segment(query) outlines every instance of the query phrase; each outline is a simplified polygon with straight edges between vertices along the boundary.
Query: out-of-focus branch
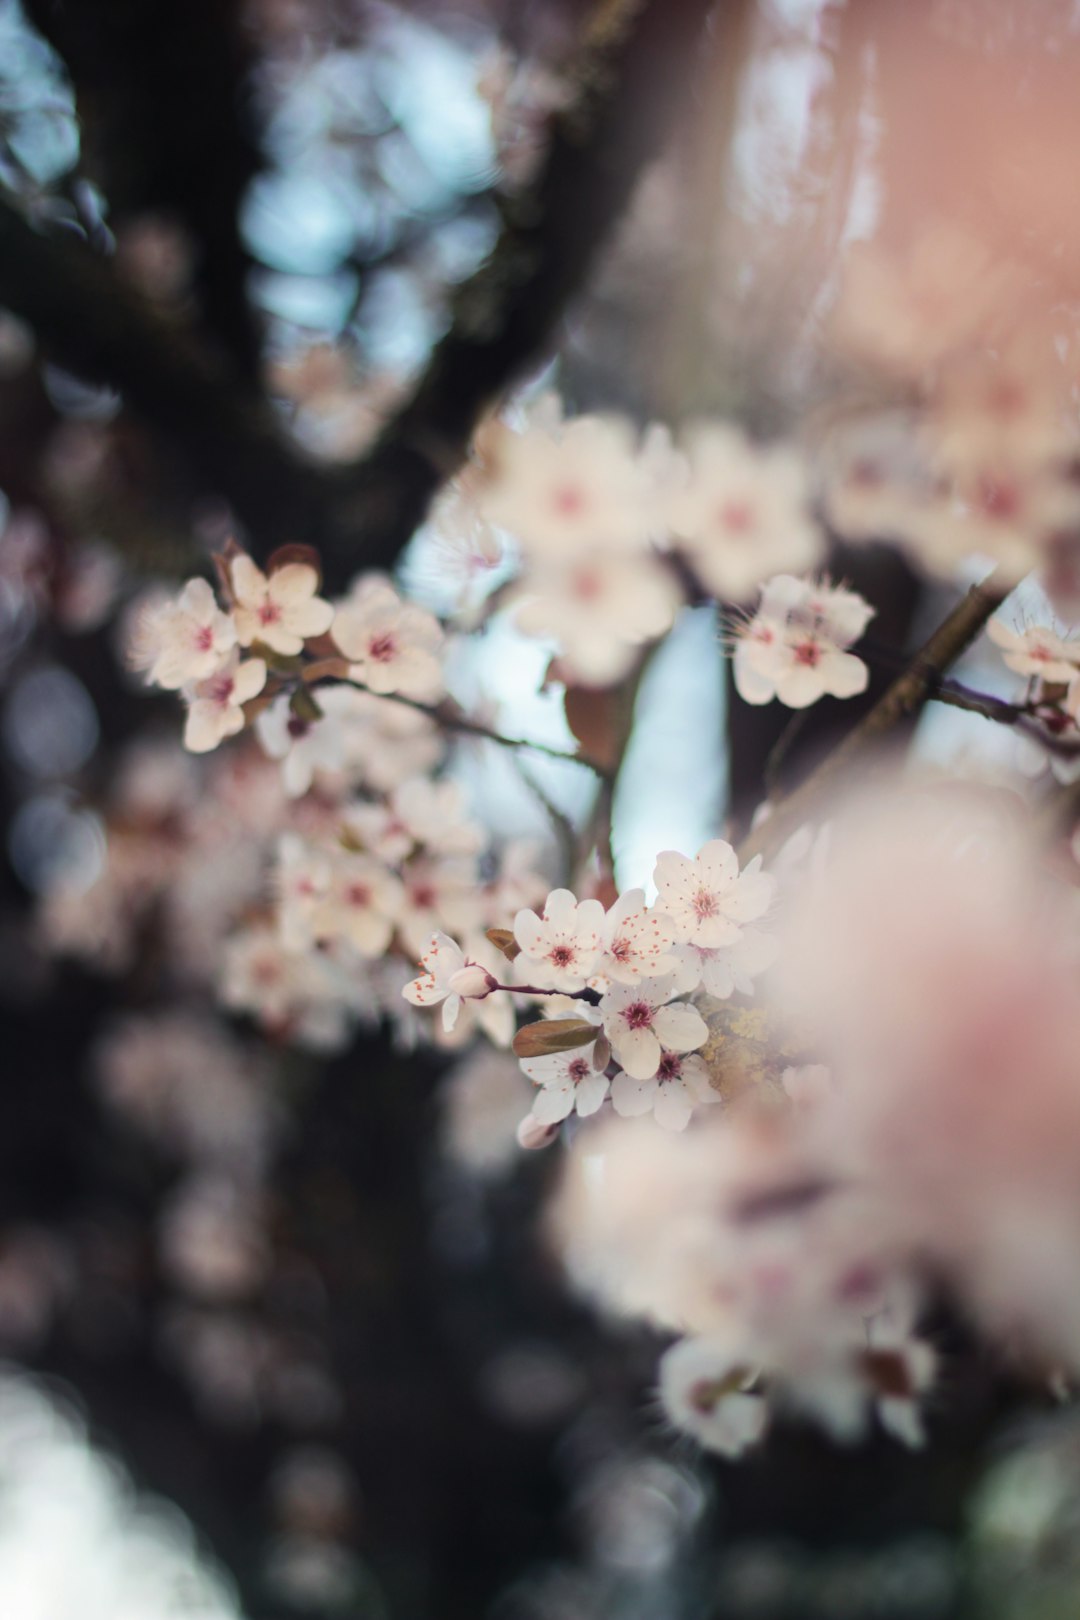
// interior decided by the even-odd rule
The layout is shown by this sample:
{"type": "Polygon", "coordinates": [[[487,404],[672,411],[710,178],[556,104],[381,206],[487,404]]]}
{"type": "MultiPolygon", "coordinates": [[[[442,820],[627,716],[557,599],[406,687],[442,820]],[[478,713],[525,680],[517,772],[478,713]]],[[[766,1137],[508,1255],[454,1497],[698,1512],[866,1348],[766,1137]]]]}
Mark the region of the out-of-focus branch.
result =
{"type": "Polygon", "coordinates": [[[252,31],[245,25],[243,0],[157,0],[151,7],[122,0],[26,0],[26,9],[35,27],[56,47],[74,83],[83,135],[81,144],[86,171],[108,198],[113,227],[149,212],[179,218],[198,248],[194,274],[203,327],[246,377],[255,377],[259,368],[259,329],[246,289],[251,265],[239,233],[239,209],[246,187],[260,166],[246,87],[253,66],[252,31]]]}
{"type": "Polygon", "coordinates": [[[327,502],[327,479],[284,444],[268,404],[242,381],[225,357],[204,344],[181,324],[169,321],[116,277],[109,266],[73,234],[51,235],[38,230],[9,202],[0,197],[0,301],[31,323],[50,358],[93,377],[107,378],[121,388],[133,409],[165,434],[193,472],[203,491],[224,495],[266,547],[310,534],[327,502]]]}
{"type": "Polygon", "coordinates": [[[646,162],[655,154],[695,78],[695,61],[713,0],[598,0],[570,77],[576,92],[566,110],[555,117],[545,164],[533,189],[506,204],[504,229],[488,262],[458,290],[450,330],[436,349],[415,393],[353,475],[354,507],[364,561],[381,567],[391,563],[422,516],[433,493],[464,459],[476,422],[516,377],[545,354],[568,302],[582,284],[625,205],[646,162]]]}
{"type": "Polygon", "coordinates": [[[586,752],[571,752],[540,741],[508,736],[459,710],[452,700],[446,699],[438,703],[426,703],[398,692],[378,693],[348,675],[348,661],[341,658],[327,658],[308,665],[303,673],[303,680],[311,686],[323,679],[346,680],[353,686],[383,700],[400,705],[427,716],[444,730],[488,741],[510,750],[533,752],[552,759],[583,766],[605,781],[614,775],[603,762],[593,758],[586,752]]]}
{"type": "Polygon", "coordinates": [[[863,766],[879,754],[899,724],[916,716],[935,693],[940,675],[950,668],[974,640],[1009,591],[991,578],[971,588],[868,714],[826,758],[816,771],[749,833],[740,847],[740,858],[745,861],[758,854],[773,855],[798,828],[819,813],[856,766],[863,766]]]}
{"type": "Polygon", "coordinates": [[[206,492],[217,492],[229,501],[262,550],[298,538],[320,546],[334,587],[359,566],[390,566],[421,519],[435,491],[463,460],[477,422],[508,386],[552,345],[560,317],[587,275],[647,161],[654,154],[687,96],[700,38],[714,0],[598,0],[570,76],[577,94],[554,122],[547,158],[535,186],[506,203],[504,228],[488,262],[457,291],[450,330],[438,345],[410,400],[384,430],[370,453],[350,468],[327,470],[312,465],[285,443],[266,401],[195,334],[164,319],[126,288],[75,236],[48,236],[34,229],[12,205],[0,201],[0,301],[27,319],[55,360],[117,384],[136,411],[171,438],[206,492]]]}

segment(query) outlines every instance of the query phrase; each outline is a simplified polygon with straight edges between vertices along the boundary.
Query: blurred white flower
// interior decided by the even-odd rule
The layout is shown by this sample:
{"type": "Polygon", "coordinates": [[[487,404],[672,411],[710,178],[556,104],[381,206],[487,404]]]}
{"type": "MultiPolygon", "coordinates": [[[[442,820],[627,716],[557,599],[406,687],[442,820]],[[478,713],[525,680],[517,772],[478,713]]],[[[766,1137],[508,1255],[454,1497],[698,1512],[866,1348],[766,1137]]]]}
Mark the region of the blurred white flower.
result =
{"type": "Polygon", "coordinates": [[[242,706],[257,696],[265,685],[267,670],[263,659],[251,658],[241,662],[239,651],[234,647],[226,662],[210,678],[198,682],[189,689],[189,706],[184,732],[184,745],[190,752],[203,753],[215,749],[224,739],[241,731],[246,723],[242,706]]]}
{"type": "Polygon", "coordinates": [[[434,616],[415,604],[403,602],[389,582],[379,576],[365,576],[355,582],[348,596],[335,609],[332,632],[334,641],[350,664],[350,676],[376,694],[398,693],[418,701],[431,702],[443,694],[444,686],[440,657],[443,640],[442,630],[434,616]]]}
{"type": "Polygon", "coordinates": [[[239,642],[245,647],[257,642],[286,657],[301,653],[305,639],[318,636],[329,630],[333,617],[333,607],[317,595],[318,577],[314,568],[302,563],[291,563],[275,570],[267,577],[247,555],[233,557],[230,567],[230,578],[236,601],[233,617],[239,642]]]}

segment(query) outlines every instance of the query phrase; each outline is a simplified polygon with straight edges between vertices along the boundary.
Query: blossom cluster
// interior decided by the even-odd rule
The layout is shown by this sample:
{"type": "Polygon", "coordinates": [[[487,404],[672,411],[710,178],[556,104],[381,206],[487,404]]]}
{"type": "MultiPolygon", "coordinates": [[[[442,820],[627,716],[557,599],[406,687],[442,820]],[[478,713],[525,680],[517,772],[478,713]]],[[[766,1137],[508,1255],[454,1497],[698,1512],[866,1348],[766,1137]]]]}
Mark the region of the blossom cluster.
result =
{"type": "Polygon", "coordinates": [[[1070,1283],[1080,1259],[1075,1160],[1080,1095],[1074,1074],[1080,1028],[1078,891],[1039,869],[1010,811],[991,795],[960,810],[949,795],[923,791],[836,812],[829,848],[786,878],[779,951],[764,1009],[776,1053],[798,1048],[806,1055],[674,1139],[606,1129],[573,1151],[553,1226],[578,1283],[611,1307],[683,1336],[661,1363],[661,1397],[669,1418],[711,1448],[735,1456],[761,1437],[774,1409],[807,1412],[842,1440],[861,1434],[872,1416],[908,1445],[923,1440],[921,1409],[939,1358],[918,1329],[926,1307],[946,1284],[1029,1377],[1073,1376],[1080,1365],[1080,1324],[1070,1283]]]}
{"type": "Polygon", "coordinates": [[[724,1000],[737,990],[752,995],[754,978],[772,964],[773,938],[758,924],[773,902],[774,883],[755,859],[741,872],[732,846],[714,839],[692,859],[671,851],[660,855],[653,878],[660,898],[650,907],[641,888],[627,891],[606,910],[598,899],[578,899],[566,888],[550,892],[541,911],[519,909],[503,949],[514,973],[510,984],[501,984],[488,965],[462,951],[449,936],[435,934],[422,960],[423,974],[404,988],[405,999],[421,1008],[443,1005],[445,1024],[452,1029],[464,1004],[486,1008],[515,995],[553,997],[554,1019],[524,1027],[515,1042],[523,1071],[538,1089],[529,1118],[521,1127],[524,1142],[545,1141],[544,1131],[572,1115],[596,1115],[609,1097],[614,1111],[624,1117],[651,1113],[663,1128],[683,1130],[696,1107],[717,1101],[707,1064],[698,1053],[709,1039],[708,1024],[691,998],[699,991],[724,1000]]]}
{"type": "MultiPolygon", "coordinates": [[[[1078,1043],[1075,919],[1060,896],[1031,911],[1016,896],[1038,888],[994,825],[963,831],[914,809],[902,830],[839,837],[839,854],[811,828],[809,862],[788,848],[767,872],[717,837],[692,856],[661,851],[646,889],[623,891],[581,851],[554,888],[527,849],[494,847],[445,761],[453,723],[483,734],[446,696],[444,626],[382,575],[362,575],[340,599],[325,598],[314,554],[292,547],[260,566],[233,544],[216,560],[217,589],[199,579],[142,613],[134,658],[150,682],[183,698],[187,754],[206,755],[202,791],[175,749],[121,787],[108,867],[88,894],[53,893],[42,922],[56,946],[131,958],[152,906],[180,939],[177,974],[212,983],[226,1009],[249,1015],[276,1040],[339,1048],[358,1023],[390,1022],[398,1038],[463,1048],[475,1033],[514,1055],[533,1092],[517,1143],[536,1148],[564,1137],[575,1162],[555,1220],[570,1269],[604,1302],[681,1336],[660,1362],[660,1397],[671,1421],[729,1456],[760,1439],[776,1407],[812,1413],[841,1439],[859,1434],[873,1415],[903,1442],[918,1444],[937,1355],[918,1330],[933,1287],[944,1282],[999,1339],[1023,1341],[1046,1366],[1080,1367],[1080,1324],[1064,1299],[1080,1222],[1065,1144],[1077,1135],[1067,1055],[1078,1043]],[[1023,1068],[1038,1059],[1036,1122],[1016,1100],[1023,1068]],[[944,1012],[937,986],[951,977],[957,992],[944,1012]]],[[[469,580],[508,562],[504,582],[479,612],[509,611],[520,629],[556,643],[553,680],[605,688],[631,675],[686,602],[707,595],[729,605],[735,686],[744,702],[796,708],[865,691],[870,671],[856,650],[875,611],[858,593],[819,574],[825,547],[806,464],[794,449],[756,445],[728,424],[696,423],[678,440],[601,416],[566,420],[544,401],[520,423],[489,422],[434,524],[459,539],[469,580]]],[[[976,333],[945,347],[910,377],[919,404],[898,438],[933,468],[893,529],[888,496],[871,470],[825,484],[829,521],[841,531],[913,535],[935,563],[980,549],[1013,574],[1064,545],[1073,524],[1072,438],[1015,346],[973,352],[976,333]]],[[[206,1231],[237,1231],[226,1291],[260,1252],[259,1173],[271,1131],[235,1074],[223,1091],[258,1144],[244,1198],[213,1176],[191,1177],[161,1243],[194,1279],[206,1231]]],[[[1065,759],[1080,717],[1080,645],[1044,624],[1015,631],[998,618],[988,628],[1009,669],[1029,682],[1023,703],[998,705],[1060,743],[1054,770],[1071,780],[1080,751],[1065,759]]],[[[129,1031],[106,1067],[113,1100],[147,1131],[200,1141],[196,1086],[160,1094],[129,1031]]],[[[498,1082],[512,1059],[488,1052],[498,1082]]]]}
{"type": "Polygon", "coordinates": [[[781,574],[763,586],[757,612],[737,625],[735,633],[734,678],[739,695],[750,704],[761,705],[776,698],[790,708],[805,709],[825,695],[846,699],[865,691],[870,676],[866,663],[848,650],[863,634],[874,611],[855,591],[781,574]]]}
{"type": "Polygon", "coordinates": [[[521,630],[557,642],[557,669],[570,681],[590,686],[610,685],[631,670],[641,647],[667,633],[685,599],[701,594],[732,603],[747,602],[761,582],[779,570],[810,571],[824,556],[824,537],[812,513],[809,474],[796,448],[755,444],[731,423],[703,422],[689,425],[676,446],[666,428],[653,427],[642,438],[621,418],[593,416],[563,419],[557,403],[545,396],[517,427],[503,421],[490,422],[477,437],[474,458],[435,514],[440,529],[470,536],[469,545],[495,563],[511,541],[516,552],[515,575],[505,600],[521,630]]]}
{"type": "Polygon", "coordinates": [[[865,373],[873,375],[880,406],[844,413],[826,435],[821,457],[824,508],[832,528],[849,539],[888,539],[904,543],[921,567],[948,576],[973,555],[988,560],[1012,583],[1036,569],[1060,610],[1073,614],[1080,604],[1080,493],[1074,475],[1080,442],[1066,343],[1046,320],[1025,267],[1006,261],[958,227],[932,224],[902,261],[869,244],[853,252],[833,322],[839,350],[859,364],[865,397],[865,373]]]}
{"type": "Polygon", "coordinates": [[[362,720],[372,709],[354,701],[356,686],[368,693],[429,702],[442,696],[441,627],[431,614],[401,599],[388,581],[378,575],[360,576],[345,599],[333,604],[319,596],[319,573],[312,563],[285,552],[271,559],[266,573],[236,546],[217,559],[223,601],[205,579],[191,579],[177,597],[149,606],[138,625],[132,656],[150,683],[181,693],[188,707],[183,741],[192,752],[209,752],[257,716],[263,719],[259,734],[268,753],[284,760],[287,785],[295,795],[306,790],[316,766],[341,770],[348,764],[350,721],[362,720]],[[319,726],[325,715],[306,680],[314,669],[324,676],[331,668],[339,686],[330,706],[339,726],[319,726]],[[305,652],[322,654],[324,667],[295,665],[305,652]]]}

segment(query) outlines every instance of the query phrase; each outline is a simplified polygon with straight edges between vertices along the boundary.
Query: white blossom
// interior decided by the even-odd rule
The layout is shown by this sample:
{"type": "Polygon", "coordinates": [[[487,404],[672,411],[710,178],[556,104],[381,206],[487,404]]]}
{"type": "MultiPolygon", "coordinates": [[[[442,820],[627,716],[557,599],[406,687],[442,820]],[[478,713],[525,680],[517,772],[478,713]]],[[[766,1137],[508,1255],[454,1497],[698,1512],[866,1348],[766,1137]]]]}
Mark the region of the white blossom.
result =
{"type": "Polygon", "coordinates": [[[377,575],[358,579],[347,598],[335,610],[332,632],[334,641],[350,664],[350,676],[376,694],[398,693],[418,701],[431,701],[442,695],[444,687],[440,656],[444,633],[433,615],[415,604],[403,602],[389,582],[377,575]]]}
{"type": "Polygon", "coordinates": [[[139,662],[147,665],[147,681],[167,689],[176,689],[209,679],[224,663],[236,643],[237,635],[232,619],[220,609],[211,586],[203,579],[189,580],[177,597],[148,612],[139,627],[139,662]]]}
{"type": "Polygon", "coordinates": [[[446,934],[435,933],[419,960],[424,972],[404,987],[401,995],[413,1005],[426,1009],[442,1003],[443,1007],[442,1022],[447,1031],[453,1030],[464,999],[470,997],[487,997],[496,986],[491,975],[469,962],[461,948],[446,934]]]}
{"type": "Polygon", "coordinates": [[[380,957],[387,950],[403,901],[403,889],[399,880],[379,862],[367,856],[340,852],[330,862],[326,888],[314,912],[313,925],[316,937],[323,939],[344,939],[364,958],[380,957]]]}
{"type": "Polygon", "coordinates": [[[595,970],[600,951],[604,925],[604,909],[598,900],[577,901],[571,890],[557,889],[549,894],[541,917],[527,908],[519,911],[514,922],[514,935],[521,952],[515,964],[520,982],[537,984],[540,988],[566,992],[580,990],[595,970]]]}
{"type": "Polygon", "coordinates": [[[763,1437],[769,1415],[764,1397],[747,1392],[756,1375],[732,1365],[729,1348],[702,1338],[687,1338],[676,1343],[664,1354],[659,1365],[659,1394],[666,1416],[679,1429],[693,1436],[703,1447],[729,1458],[738,1458],[763,1437]]]}
{"type": "Polygon", "coordinates": [[[226,738],[242,730],[246,721],[242,706],[257,696],[265,685],[267,670],[263,659],[251,658],[241,662],[238,650],[234,647],[227,661],[208,679],[198,682],[190,689],[188,713],[184,733],[184,745],[190,752],[201,753],[212,751],[226,738]]]}
{"type": "Polygon", "coordinates": [[[804,465],[796,450],[783,446],[755,447],[737,428],[715,423],[700,424],[690,433],[686,447],[689,467],[687,482],[674,496],[668,513],[675,543],[685,550],[696,575],[708,590],[724,601],[744,601],[763,579],[782,570],[801,572],[815,567],[823,549],[821,533],[809,514],[807,477],[804,465]]]}
{"type": "Polygon", "coordinates": [[[568,558],[590,554],[603,545],[623,552],[646,544],[654,521],[648,476],[636,456],[631,428],[622,421],[583,416],[566,423],[535,419],[521,433],[505,428],[493,438],[492,471],[478,498],[483,517],[514,535],[532,558],[568,558]]]}
{"type": "Polygon", "coordinates": [[[867,665],[846,649],[861,636],[874,610],[854,592],[784,575],[772,578],[764,588],[758,612],[737,630],[734,663],[735,686],[745,702],[761,705],[777,698],[790,708],[805,708],[826,695],[842,698],[858,695],[868,684],[867,665]]]}
{"type": "Polygon", "coordinates": [[[1001,618],[994,617],[987,623],[987,634],[1001,651],[1003,660],[1007,667],[1022,676],[1037,677],[1050,682],[1070,682],[1076,678],[1080,664],[1080,642],[1070,640],[1041,625],[1030,625],[1019,631],[1011,629],[1001,618]]]}
{"type": "MultiPolygon", "coordinates": [[[[612,1107],[621,1115],[632,1117],[652,1112],[658,1125],[676,1132],[685,1128],[696,1106],[714,1104],[720,1100],[711,1084],[709,1070],[702,1058],[662,1048],[655,1074],[645,1078],[638,1078],[628,1072],[617,1074],[611,1084],[612,1107]]],[[[660,1014],[669,1013],[677,1008],[663,1008],[660,1014]]]]}
{"type": "Polygon", "coordinates": [[[348,812],[347,825],[367,847],[386,861],[401,861],[419,846],[439,855],[472,855],[479,852],[484,842],[484,831],[478,824],[467,819],[464,791],[453,781],[434,781],[426,777],[415,777],[393,789],[386,805],[353,805],[348,812]]]}
{"type": "Polygon", "coordinates": [[[478,883],[475,863],[467,858],[441,858],[421,856],[412,858],[401,871],[404,892],[398,927],[406,950],[418,957],[432,933],[452,930],[460,936],[480,927],[483,920],[483,896],[478,883]]]}
{"type": "Polygon", "coordinates": [[[575,1111],[583,1118],[593,1114],[601,1107],[608,1093],[609,1083],[605,1074],[595,1069],[591,1055],[593,1048],[589,1047],[561,1053],[521,1060],[521,1068],[539,1089],[532,1108],[533,1117],[543,1125],[557,1124],[575,1111]]]}
{"type": "MultiPolygon", "coordinates": [[[[297,714],[287,693],[282,693],[257,716],[254,729],[262,747],[268,757],[282,761],[282,781],[288,797],[297,798],[307,794],[319,772],[339,773],[344,767],[347,756],[347,739],[344,726],[332,710],[312,720],[297,714]]],[[[332,698],[333,688],[320,694],[321,704],[332,698]]]]}
{"type": "Polygon", "coordinates": [[[553,638],[559,646],[560,662],[568,678],[592,687],[616,683],[633,665],[640,647],[670,630],[682,601],[682,592],[673,572],[656,558],[645,553],[627,555],[611,550],[594,550],[540,563],[529,569],[509,595],[518,626],[528,635],[553,638]]]}
{"type": "Polygon", "coordinates": [[[230,578],[236,601],[233,617],[238,639],[244,647],[257,642],[284,656],[299,655],[307,638],[319,636],[329,630],[333,617],[332,605],[317,596],[318,577],[314,568],[302,563],[289,563],[266,576],[246,554],[232,558],[230,578]]]}
{"type": "Polygon", "coordinates": [[[691,943],[676,944],[672,949],[676,990],[679,995],[686,995],[700,988],[717,1000],[726,1000],[736,992],[749,996],[754,994],[754,979],[773,965],[778,953],[778,942],[775,936],[753,925],[744,927],[736,940],[729,945],[710,948],[691,943]]]}
{"type": "Polygon", "coordinates": [[[654,872],[659,905],[673,923],[675,940],[709,951],[732,945],[738,940],[745,925],[760,919],[771,906],[775,891],[775,879],[761,871],[761,857],[755,857],[740,874],[736,852],[725,840],[712,840],[692,859],[670,850],[659,854],[654,872]]]}
{"type": "Polygon", "coordinates": [[[698,1010],[686,1002],[672,1002],[673,982],[671,978],[643,980],[634,985],[613,985],[601,997],[600,1008],[604,1031],[621,1066],[634,1080],[649,1080],[657,1075],[665,1052],[681,1056],[702,1046],[708,1038],[708,1029],[698,1010]]]}
{"type": "Polygon", "coordinates": [[[672,952],[676,935],[673,923],[663,912],[646,907],[644,890],[634,889],[624,893],[608,911],[604,920],[601,955],[595,972],[605,979],[623,983],[633,983],[643,977],[659,977],[675,970],[676,959],[672,952]]]}

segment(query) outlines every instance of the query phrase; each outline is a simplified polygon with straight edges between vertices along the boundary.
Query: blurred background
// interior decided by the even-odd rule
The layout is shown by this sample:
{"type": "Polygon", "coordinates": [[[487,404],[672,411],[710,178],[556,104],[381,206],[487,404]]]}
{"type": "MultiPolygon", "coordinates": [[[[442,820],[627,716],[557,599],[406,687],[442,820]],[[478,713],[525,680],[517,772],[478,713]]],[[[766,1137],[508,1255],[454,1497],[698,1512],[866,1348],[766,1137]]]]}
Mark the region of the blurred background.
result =
{"type": "MultiPolygon", "coordinates": [[[[234,492],[300,467],[306,488],[332,489],[406,401],[453,318],[455,287],[479,269],[541,173],[549,126],[581,92],[570,68],[591,8],[570,0],[0,0],[0,200],[50,243],[108,263],[120,302],[77,304],[78,284],[31,290],[48,318],[26,319],[17,235],[3,235],[0,308],[0,1007],[0,1612],[5,1620],[330,1620],[962,1620],[1071,1620],[1080,1610],[1080,1429],[1027,1404],[953,1321],[939,1328],[957,1374],[920,1454],[878,1438],[847,1452],[794,1425],[738,1466],[706,1460],[666,1432],[650,1393],[659,1340],[597,1319],[569,1295],[539,1225],[556,1155],[518,1155],[513,1136],[529,1091],[512,1058],[413,1051],[374,1028],[329,1060],[278,1046],[214,1010],[214,951],[261,881],[255,845],[272,773],[244,748],[205,767],[180,753],[175,704],[146,695],[122,664],[124,629],[145,593],[190,569],[243,520],[234,492]],[[121,391],[87,357],[119,341],[125,296],[181,344],[191,336],[259,430],[230,440],[166,379],[138,375],[121,391]]],[[[1066,346],[1076,343],[1074,156],[1080,148],[1080,12],[1065,0],[727,0],[695,10],[678,0],[656,80],[678,105],[637,165],[619,221],[568,281],[552,341],[504,380],[646,423],[718,412],[769,435],[827,414],[850,375],[828,334],[847,253],[868,238],[905,253],[936,220],[968,225],[996,254],[1024,247],[1066,346]]],[[[733,703],[711,610],[689,606],[640,683],[613,813],[620,886],[647,880],[655,854],[747,822],[785,717],[733,703]]],[[[591,814],[590,784],[574,766],[514,760],[478,741],[458,749],[453,769],[498,836],[548,847],[591,814]]],[[[517,735],[573,746],[562,690],[543,686],[549,652],[496,617],[450,666],[454,696],[517,735]]],[[[939,617],[952,588],[921,583],[889,546],[836,547],[835,568],[876,604],[881,641],[902,651],[939,617]]],[[[440,613],[459,603],[463,560],[424,524],[398,560],[407,588],[440,613]]],[[[917,742],[930,758],[994,760],[997,740],[976,716],[925,719],[917,742]]],[[[792,781],[860,710],[826,702],[784,755],[792,781]]]]}

